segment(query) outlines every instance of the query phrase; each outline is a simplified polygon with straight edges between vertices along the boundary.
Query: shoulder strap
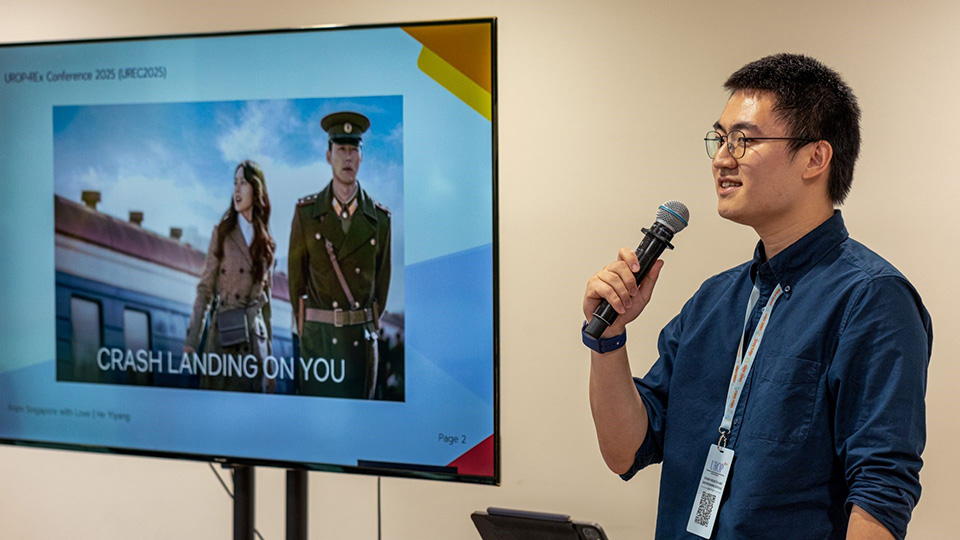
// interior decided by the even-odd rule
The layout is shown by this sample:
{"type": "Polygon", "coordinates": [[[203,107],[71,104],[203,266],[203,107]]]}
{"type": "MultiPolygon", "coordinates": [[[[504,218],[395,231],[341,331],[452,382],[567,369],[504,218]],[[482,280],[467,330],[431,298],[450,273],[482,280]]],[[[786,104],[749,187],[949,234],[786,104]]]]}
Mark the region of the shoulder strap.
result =
{"type": "Polygon", "coordinates": [[[350,308],[353,309],[356,303],[343,274],[335,254],[333,245],[331,241],[325,238],[324,239],[326,247],[331,263],[337,278],[350,304],[350,308]]]}

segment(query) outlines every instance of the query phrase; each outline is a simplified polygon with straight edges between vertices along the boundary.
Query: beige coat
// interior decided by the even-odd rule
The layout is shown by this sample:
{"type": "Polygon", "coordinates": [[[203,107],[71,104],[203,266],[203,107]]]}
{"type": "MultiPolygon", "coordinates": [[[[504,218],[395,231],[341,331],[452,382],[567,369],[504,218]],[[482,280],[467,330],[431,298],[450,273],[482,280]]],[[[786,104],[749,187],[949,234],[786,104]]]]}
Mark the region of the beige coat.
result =
{"type": "Polygon", "coordinates": [[[252,354],[259,360],[259,376],[254,379],[243,377],[201,377],[200,388],[241,391],[262,391],[263,359],[272,354],[272,340],[270,294],[271,273],[269,269],[266,278],[254,285],[252,277],[253,262],[247,245],[238,227],[233,228],[224,242],[222,259],[216,256],[218,235],[216,226],[212,234],[203,272],[197,287],[197,294],[184,345],[197,349],[201,340],[208,313],[216,300],[216,305],[210,328],[206,331],[205,353],[232,354],[236,357],[252,354]],[[248,326],[250,333],[250,343],[225,348],[220,345],[216,311],[246,307],[248,326]]]}

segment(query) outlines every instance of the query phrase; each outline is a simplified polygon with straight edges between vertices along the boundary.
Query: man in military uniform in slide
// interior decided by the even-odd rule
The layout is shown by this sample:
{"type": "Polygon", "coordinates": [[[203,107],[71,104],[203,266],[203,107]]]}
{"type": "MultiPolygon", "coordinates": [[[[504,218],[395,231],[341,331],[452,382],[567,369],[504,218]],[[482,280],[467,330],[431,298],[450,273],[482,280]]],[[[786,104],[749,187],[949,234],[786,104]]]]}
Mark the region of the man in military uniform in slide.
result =
{"type": "Polygon", "coordinates": [[[300,356],[305,362],[314,359],[309,372],[297,374],[299,394],[365,399],[373,398],[378,370],[379,319],[386,304],[391,272],[391,235],[389,210],[374,200],[359,184],[357,175],[362,159],[362,135],[370,126],[369,118],[354,112],[337,112],[324,117],[320,125],[328,135],[327,162],[331,165],[333,178],[321,192],[299,199],[292,221],[288,267],[289,285],[297,331],[300,337],[300,356]],[[314,365],[324,358],[327,364],[314,365]]]}

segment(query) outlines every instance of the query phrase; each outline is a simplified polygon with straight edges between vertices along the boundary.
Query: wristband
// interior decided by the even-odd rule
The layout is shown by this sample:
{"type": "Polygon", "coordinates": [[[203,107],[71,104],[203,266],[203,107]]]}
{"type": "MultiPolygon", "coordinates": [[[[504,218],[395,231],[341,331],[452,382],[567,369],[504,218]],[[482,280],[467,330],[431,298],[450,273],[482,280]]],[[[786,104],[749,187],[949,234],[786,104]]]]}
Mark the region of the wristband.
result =
{"type": "Polygon", "coordinates": [[[582,341],[587,347],[597,352],[602,354],[610,352],[620,348],[624,346],[626,342],[626,334],[625,329],[622,334],[609,338],[604,338],[596,339],[586,333],[587,322],[585,321],[582,327],[582,341]]]}

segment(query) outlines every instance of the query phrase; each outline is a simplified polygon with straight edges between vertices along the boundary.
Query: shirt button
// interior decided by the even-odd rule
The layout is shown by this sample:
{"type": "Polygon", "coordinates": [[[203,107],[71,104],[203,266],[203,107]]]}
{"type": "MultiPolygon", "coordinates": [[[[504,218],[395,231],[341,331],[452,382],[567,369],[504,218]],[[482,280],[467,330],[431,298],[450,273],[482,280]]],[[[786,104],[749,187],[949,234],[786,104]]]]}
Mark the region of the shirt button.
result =
{"type": "Polygon", "coordinates": [[[337,344],[337,340],[336,338],[332,338],[332,344],[336,345],[337,344]]]}
{"type": "Polygon", "coordinates": [[[355,273],[358,274],[360,274],[361,270],[359,267],[356,267],[355,269],[355,273]]]}
{"type": "Polygon", "coordinates": [[[376,244],[376,240],[375,239],[371,239],[370,243],[372,244],[370,245],[374,245],[376,244]]]}
{"type": "Polygon", "coordinates": [[[360,303],[355,301],[354,304],[354,308],[357,309],[360,307],[360,303]]]}
{"type": "Polygon", "coordinates": [[[356,347],[360,344],[359,343],[358,341],[354,341],[353,344],[354,347],[356,347]]]}
{"type": "Polygon", "coordinates": [[[321,236],[319,232],[315,234],[315,236],[316,240],[320,240],[321,238],[321,236]]]}
{"type": "Polygon", "coordinates": [[[331,303],[333,308],[338,308],[338,303],[339,302],[335,301],[331,303]]]}
{"type": "Polygon", "coordinates": [[[783,290],[788,293],[790,292],[791,288],[788,284],[787,286],[785,286],[783,290]]]}

